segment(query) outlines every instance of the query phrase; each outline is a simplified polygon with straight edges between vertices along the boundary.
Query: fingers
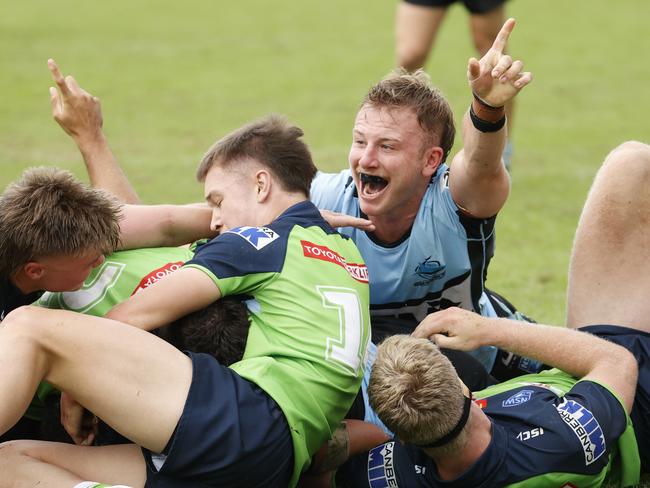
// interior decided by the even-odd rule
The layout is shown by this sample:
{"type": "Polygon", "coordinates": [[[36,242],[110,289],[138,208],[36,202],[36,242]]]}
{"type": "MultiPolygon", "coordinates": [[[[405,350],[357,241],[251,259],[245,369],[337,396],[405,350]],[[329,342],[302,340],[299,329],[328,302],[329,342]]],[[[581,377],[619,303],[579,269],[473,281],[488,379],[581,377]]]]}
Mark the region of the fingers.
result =
{"type": "Polygon", "coordinates": [[[470,82],[477,79],[481,75],[480,63],[475,57],[471,57],[468,62],[467,75],[470,82]]]}
{"type": "Polygon", "coordinates": [[[498,78],[505,73],[512,67],[513,63],[512,58],[508,55],[501,55],[497,63],[492,70],[491,74],[494,79],[498,78]]]}
{"type": "Polygon", "coordinates": [[[523,72],[522,74],[521,72],[519,78],[515,81],[514,85],[517,89],[521,89],[527,85],[532,81],[533,77],[531,72],[523,72]]]}
{"type": "Polygon", "coordinates": [[[59,101],[58,92],[55,87],[49,87],[50,99],[51,104],[53,113],[58,109],[59,105],[59,101]]]}
{"type": "Polygon", "coordinates": [[[515,24],[515,18],[508,18],[497,35],[493,43],[492,48],[500,53],[504,51],[510,34],[514,28],[515,24]]]}
{"type": "Polygon", "coordinates": [[[445,318],[447,315],[445,309],[428,315],[415,329],[411,335],[417,338],[430,338],[437,334],[447,334],[449,330],[448,329],[449,323],[445,318]]]}
{"type": "Polygon", "coordinates": [[[50,58],[47,63],[50,71],[54,80],[62,94],[65,95],[69,94],[69,89],[63,76],[54,60],[50,58]]]}

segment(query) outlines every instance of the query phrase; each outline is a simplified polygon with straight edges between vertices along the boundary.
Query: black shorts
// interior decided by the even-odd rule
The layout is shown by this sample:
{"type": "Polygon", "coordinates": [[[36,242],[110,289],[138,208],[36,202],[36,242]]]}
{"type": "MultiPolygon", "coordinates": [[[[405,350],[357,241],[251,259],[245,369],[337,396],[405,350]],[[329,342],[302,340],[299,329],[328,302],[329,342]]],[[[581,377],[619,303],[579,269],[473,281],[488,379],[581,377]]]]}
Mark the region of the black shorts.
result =
{"type": "MultiPolygon", "coordinates": [[[[494,10],[504,4],[506,0],[464,0],[462,2],[470,13],[475,14],[485,14],[494,10]]],[[[443,8],[447,7],[456,2],[456,0],[403,0],[407,3],[421,6],[443,8]]]]}
{"type": "Polygon", "coordinates": [[[237,487],[286,487],[291,477],[294,465],[292,439],[286,419],[276,402],[256,385],[242,378],[234,371],[220,364],[211,355],[189,353],[192,360],[193,372],[192,382],[181,418],[165,450],[166,456],[160,456],[143,449],[147,470],[147,479],[145,487],[178,488],[237,487]]]}
{"type": "Polygon", "coordinates": [[[588,332],[602,338],[623,346],[633,354],[637,361],[639,373],[635,398],[630,416],[633,424],[642,464],[644,471],[650,470],[650,334],[638,330],[625,327],[608,325],[596,325],[579,328],[581,331],[588,332]]]}

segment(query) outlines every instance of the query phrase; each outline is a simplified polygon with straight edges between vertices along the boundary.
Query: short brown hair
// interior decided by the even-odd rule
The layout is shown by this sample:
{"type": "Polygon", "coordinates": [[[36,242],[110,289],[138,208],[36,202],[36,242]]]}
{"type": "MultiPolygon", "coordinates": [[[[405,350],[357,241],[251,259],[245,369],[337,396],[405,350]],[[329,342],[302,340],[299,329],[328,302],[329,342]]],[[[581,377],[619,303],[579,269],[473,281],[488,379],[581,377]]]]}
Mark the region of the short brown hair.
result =
{"type": "Polygon", "coordinates": [[[282,117],[275,115],[271,115],[246,125],[222,138],[211,147],[202,160],[197,171],[197,179],[202,182],[213,165],[218,164],[225,168],[235,163],[251,159],[258,162],[268,168],[279,180],[284,190],[291,192],[301,192],[308,198],[311,182],[317,170],[307,145],[300,138],[305,134],[299,127],[291,125],[282,117]]]}
{"type": "MultiPolygon", "coordinates": [[[[462,414],[464,397],[460,381],[453,366],[434,344],[425,339],[419,339],[405,335],[397,335],[388,338],[378,346],[376,359],[373,365],[368,389],[370,404],[388,428],[392,430],[400,440],[418,445],[425,445],[440,439],[451,431],[458,422],[462,414]]],[[[461,447],[466,440],[466,427],[457,438],[442,446],[434,449],[438,452],[453,452],[461,447]]]]}
{"type": "Polygon", "coordinates": [[[413,110],[420,126],[429,137],[432,143],[438,143],[443,150],[443,162],[445,161],[453,145],[455,136],[455,128],[452,110],[442,93],[431,84],[430,77],[421,69],[411,74],[402,67],[394,70],[377,84],[372,87],[364,98],[361,107],[368,105],[375,107],[400,108],[405,107],[413,110]]]}
{"type": "Polygon", "coordinates": [[[26,170],[19,180],[9,185],[0,198],[0,276],[9,276],[27,262],[41,257],[62,255],[78,256],[92,249],[105,254],[112,252],[118,245],[120,236],[119,221],[120,204],[108,194],[100,190],[91,188],[75,179],[72,173],[61,169],[41,167],[26,170]]]}

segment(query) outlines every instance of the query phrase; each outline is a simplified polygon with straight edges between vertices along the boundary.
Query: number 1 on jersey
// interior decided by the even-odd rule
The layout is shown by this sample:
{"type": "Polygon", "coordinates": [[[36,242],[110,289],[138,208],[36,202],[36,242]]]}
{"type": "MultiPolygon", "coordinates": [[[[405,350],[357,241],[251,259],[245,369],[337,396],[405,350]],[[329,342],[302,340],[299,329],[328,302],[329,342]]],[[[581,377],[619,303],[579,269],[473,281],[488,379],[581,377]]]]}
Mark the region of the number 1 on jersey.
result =
{"type": "Polygon", "coordinates": [[[359,299],[357,294],[353,289],[345,288],[318,286],[318,290],[322,297],[324,308],[334,308],[338,310],[340,333],[339,338],[328,337],[326,343],[326,359],[338,362],[352,369],[356,374],[359,370],[364,350],[361,346],[363,331],[363,317],[359,299]]]}

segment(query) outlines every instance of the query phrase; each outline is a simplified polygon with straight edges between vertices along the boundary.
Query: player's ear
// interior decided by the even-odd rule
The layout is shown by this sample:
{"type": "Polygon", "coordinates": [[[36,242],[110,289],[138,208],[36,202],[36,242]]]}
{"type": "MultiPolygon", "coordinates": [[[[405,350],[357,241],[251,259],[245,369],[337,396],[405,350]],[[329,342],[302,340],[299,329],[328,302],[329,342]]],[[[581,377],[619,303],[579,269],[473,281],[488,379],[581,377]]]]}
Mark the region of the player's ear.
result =
{"type": "Polygon", "coordinates": [[[425,154],[426,160],[422,172],[424,176],[431,177],[435,173],[442,161],[443,156],[444,152],[440,146],[431,146],[425,149],[425,154]]]}
{"type": "Polygon", "coordinates": [[[38,280],[42,278],[45,272],[45,267],[40,263],[33,261],[24,264],[21,268],[25,276],[31,280],[38,280]]]}
{"type": "Polygon", "coordinates": [[[272,179],[270,174],[266,169],[262,169],[257,172],[255,176],[257,188],[257,199],[258,203],[264,203],[269,196],[272,184],[272,179]]]}

